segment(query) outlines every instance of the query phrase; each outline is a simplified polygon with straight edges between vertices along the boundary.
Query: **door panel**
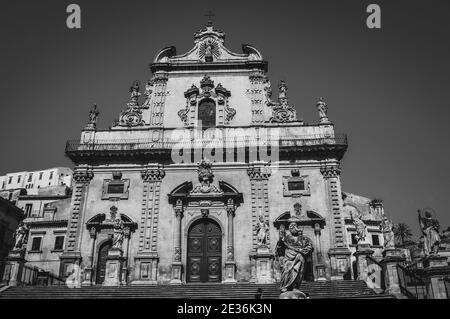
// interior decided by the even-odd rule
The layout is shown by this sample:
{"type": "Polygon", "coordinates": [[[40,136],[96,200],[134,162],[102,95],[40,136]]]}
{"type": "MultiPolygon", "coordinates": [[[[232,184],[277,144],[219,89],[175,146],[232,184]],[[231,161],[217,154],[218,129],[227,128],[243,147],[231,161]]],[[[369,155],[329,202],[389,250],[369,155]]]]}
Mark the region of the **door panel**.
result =
{"type": "Polygon", "coordinates": [[[98,284],[102,284],[105,278],[106,266],[106,261],[108,253],[112,246],[111,242],[107,242],[101,246],[98,253],[97,266],[96,283],[98,284]]]}
{"type": "Polygon", "coordinates": [[[187,261],[187,282],[221,282],[221,254],[222,246],[221,241],[222,235],[219,225],[215,222],[206,218],[200,220],[190,227],[188,238],[187,261]]]}

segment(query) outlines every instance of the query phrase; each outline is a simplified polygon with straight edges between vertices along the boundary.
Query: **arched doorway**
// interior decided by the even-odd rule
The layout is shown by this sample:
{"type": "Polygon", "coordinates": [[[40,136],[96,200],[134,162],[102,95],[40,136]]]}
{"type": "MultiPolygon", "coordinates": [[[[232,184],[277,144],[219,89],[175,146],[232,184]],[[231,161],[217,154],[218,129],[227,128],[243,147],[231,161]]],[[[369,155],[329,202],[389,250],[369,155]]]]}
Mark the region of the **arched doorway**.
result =
{"type": "Polygon", "coordinates": [[[214,101],[210,99],[206,99],[202,101],[201,102],[198,107],[198,120],[202,122],[201,123],[203,129],[211,128],[216,126],[216,106],[214,101]]]}
{"type": "Polygon", "coordinates": [[[96,284],[101,284],[104,282],[105,278],[106,264],[108,253],[112,246],[112,242],[111,241],[107,241],[100,246],[98,253],[97,263],[96,278],[96,284]]]}
{"type": "Polygon", "coordinates": [[[221,282],[222,249],[222,245],[221,241],[222,237],[222,233],[219,224],[208,218],[202,218],[192,224],[188,231],[187,252],[187,282],[221,282]]]}

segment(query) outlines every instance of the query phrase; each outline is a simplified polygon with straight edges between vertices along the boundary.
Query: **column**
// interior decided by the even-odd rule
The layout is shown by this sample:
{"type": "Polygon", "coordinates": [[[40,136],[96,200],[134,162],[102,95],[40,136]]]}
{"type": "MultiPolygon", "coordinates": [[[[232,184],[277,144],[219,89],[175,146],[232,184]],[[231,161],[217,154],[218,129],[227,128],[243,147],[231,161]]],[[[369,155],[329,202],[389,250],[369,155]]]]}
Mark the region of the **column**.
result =
{"type": "Polygon", "coordinates": [[[158,236],[160,189],[161,183],[165,175],[164,169],[162,165],[147,165],[141,173],[143,184],[143,192],[141,210],[141,217],[139,227],[139,241],[138,252],[134,259],[134,278],[131,285],[141,284],[157,284],[158,265],[159,259],[157,248],[158,236]]]}
{"type": "Polygon", "coordinates": [[[75,182],[71,203],[71,208],[67,231],[65,249],[63,253],[60,257],[60,277],[65,278],[75,270],[77,275],[73,280],[79,284],[81,283],[79,269],[81,262],[81,253],[79,249],[81,226],[80,220],[84,213],[85,200],[87,195],[90,182],[94,176],[92,169],[88,167],[81,168],[76,168],[72,178],[75,182]]]}
{"type": "Polygon", "coordinates": [[[125,248],[123,256],[124,256],[121,272],[121,277],[120,282],[121,280],[121,285],[126,285],[128,280],[128,274],[129,246],[131,231],[129,227],[124,227],[125,248]]]}
{"type": "Polygon", "coordinates": [[[172,274],[172,278],[170,282],[172,284],[181,284],[182,274],[182,270],[181,255],[182,257],[181,248],[182,244],[181,229],[181,223],[183,215],[183,210],[182,201],[178,200],[175,207],[175,214],[174,237],[174,249],[173,253],[172,274]]]}
{"type": "Polygon", "coordinates": [[[82,284],[82,286],[88,286],[92,285],[93,266],[95,249],[96,235],[97,232],[95,227],[91,227],[89,230],[90,237],[91,241],[91,249],[89,257],[89,264],[84,270],[84,278],[82,284]]]}
{"type": "Polygon", "coordinates": [[[225,271],[226,277],[224,283],[235,283],[236,281],[235,277],[236,265],[234,257],[234,222],[235,212],[236,208],[232,199],[229,199],[227,205],[227,246],[227,257],[225,265],[225,271]]]}
{"type": "Polygon", "coordinates": [[[331,280],[341,280],[350,273],[350,257],[351,253],[347,245],[347,241],[345,233],[344,221],[341,212],[342,203],[341,192],[340,178],[339,178],[341,170],[338,161],[329,161],[320,167],[320,170],[324,178],[327,194],[329,199],[329,206],[331,210],[330,236],[331,240],[331,247],[328,252],[330,259],[331,266],[330,273],[331,280]]]}
{"type": "Polygon", "coordinates": [[[323,262],[323,258],[321,244],[321,228],[320,226],[317,222],[314,227],[316,256],[317,261],[315,266],[316,270],[316,280],[319,281],[326,281],[325,265],[323,262]]]}

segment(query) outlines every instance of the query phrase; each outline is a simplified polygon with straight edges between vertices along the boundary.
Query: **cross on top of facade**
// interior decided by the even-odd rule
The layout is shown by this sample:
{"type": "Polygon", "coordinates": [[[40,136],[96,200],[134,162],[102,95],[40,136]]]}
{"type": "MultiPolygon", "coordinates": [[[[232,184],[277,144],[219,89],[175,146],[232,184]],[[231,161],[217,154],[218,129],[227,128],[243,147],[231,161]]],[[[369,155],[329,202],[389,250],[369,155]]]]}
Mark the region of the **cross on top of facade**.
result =
{"type": "Polygon", "coordinates": [[[212,26],[213,22],[212,24],[212,19],[210,18],[215,17],[215,15],[210,9],[204,16],[208,17],[208,21],[207,24],[208,26],[212,26]]]}

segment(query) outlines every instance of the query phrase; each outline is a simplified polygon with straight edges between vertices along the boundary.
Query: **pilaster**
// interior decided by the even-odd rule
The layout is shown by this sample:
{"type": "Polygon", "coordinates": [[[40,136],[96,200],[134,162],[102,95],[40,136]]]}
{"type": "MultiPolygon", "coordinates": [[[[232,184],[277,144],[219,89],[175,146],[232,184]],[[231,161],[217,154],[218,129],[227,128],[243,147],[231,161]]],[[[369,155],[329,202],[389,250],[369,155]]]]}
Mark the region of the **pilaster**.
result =
{"type": "Polygon", "coordinates": [[[154,87],[153,97],[150,108],[150,125],[155,126],[162,126],[164,118],[164,112],[166,97],[168,93],[166,89],[167,85],[168,77],[167,73],[163,72],[158,72],[152,77],[151,81],[154,87]]]}
{"type": "Polygon", "coordinates": [[[139,228],[139,246],[137,255],[134,257],[135,261],[134,278],[132,284],[157,284],[157,273],[159,258],[157,250],[158,242],[159,205],[160,197],[160,188],[161,182],[165,175],[165,172],[162,166],[159,165],[154,167],[148,167],[140,173],[143,180],[143,192],[141,212],[141,218],[139,228]]]}

